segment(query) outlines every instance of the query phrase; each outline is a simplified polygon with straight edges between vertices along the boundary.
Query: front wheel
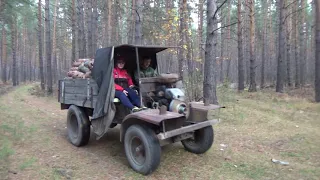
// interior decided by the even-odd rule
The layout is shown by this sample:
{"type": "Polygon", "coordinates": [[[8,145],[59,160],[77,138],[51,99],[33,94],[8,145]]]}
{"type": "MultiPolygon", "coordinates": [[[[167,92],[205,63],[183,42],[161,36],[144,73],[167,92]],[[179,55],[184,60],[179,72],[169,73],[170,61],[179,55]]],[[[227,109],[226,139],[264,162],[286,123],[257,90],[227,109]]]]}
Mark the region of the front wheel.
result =
{"type": "Polygon", "coordinates": [[[153,172],[157,168],[160,163],[161,149],[159,141],[155,134],[153,130],[145,126],[135,125],[131,125],[125,133],[124,142],[126,156],[128,160],[130,165],[135,171],[144,175],[147,175],[153,172]]]}
{"type": "Polygon", "coordinates": [[[199,154],[205,153],[206,151],[210,149],[213,143],[214,139],[214,132],[212,126],[207,126],[207,127],[197,130],[194,133],[194,138],[192,138],[184,140],[181,141],[183,145],[186,150],[192,153],[199,154]]]}

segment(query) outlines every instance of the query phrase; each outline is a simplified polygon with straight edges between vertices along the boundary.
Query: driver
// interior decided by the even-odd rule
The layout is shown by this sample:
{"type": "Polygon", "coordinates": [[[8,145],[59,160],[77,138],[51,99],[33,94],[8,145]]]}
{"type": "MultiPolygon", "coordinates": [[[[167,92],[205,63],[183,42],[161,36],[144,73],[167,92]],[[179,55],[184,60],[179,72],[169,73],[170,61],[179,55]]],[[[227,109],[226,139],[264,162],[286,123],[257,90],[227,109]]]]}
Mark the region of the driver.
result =
{"type": "Polygon", "coordinates": [[[130,76],[124,68],[125,62],[123,57],[119,57],[116,61],[116,65],[113,71],[113,75],[115,83],[115,89],[116,89],[115,93],[115,97],[119,98],[121,102],[125,107],[129,108],[132,112],[136,112],[147,108],[141,105],[140,99],[135,90],[131,89],[134,87],[132,80],[130,76]]]}
{"type": "MultiPolygon", "coordinates": [[[[154,77],[158,75],[157,74],[155,70],[151,67],[150,66],[151,62],[151,58],[148,56],[146,56],[142,58],[142,61],[140,67],[140,78],[150,77],[154,77]]],[[[137,83],[139,80],[138,71],[136,70],[134,74],[135,80],[137,83]]]]}

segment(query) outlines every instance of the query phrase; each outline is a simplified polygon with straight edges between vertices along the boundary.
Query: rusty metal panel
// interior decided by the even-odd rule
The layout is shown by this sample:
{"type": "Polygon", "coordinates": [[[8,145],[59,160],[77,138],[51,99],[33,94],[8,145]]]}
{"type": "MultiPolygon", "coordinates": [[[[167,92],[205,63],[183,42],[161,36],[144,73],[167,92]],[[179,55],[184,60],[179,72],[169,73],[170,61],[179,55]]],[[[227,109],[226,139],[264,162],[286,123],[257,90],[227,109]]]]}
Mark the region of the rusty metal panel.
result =
{"type": "Polygon", "coordinates": [[[188,121],[194,122],[198,122],[207,121],[208,119],[208,112],[211,110],[215,110],[223,107],[220,106],[211,104],[208,106],[204,106],[204,104],[203,103],[195,102],[190,102],[188,111],[189,111],[188,121]]]}
{"type": "Polygon", "coordinates": [[[154,83],[144,83],[139,85],[141,86],[138,88],[140,88],[140,92],[142,93],[147,92],[148,93],[149,92],[156,91],[156,84],[154,83]]]}
{"type": "Polygon", "coordinates": [[[123,122],[127,120],[128,119],[139,119],[156,125],[160,125],[160,124],[163,120],[174,119],[184,117],[184,115],[182,114],[171,112],[167,111],[167,113],[162,115],[160,115],[160,111],[157,109],[148,109],[150,110],[145,110],[137,112],[130,114],[124,118],[123,122]]]}
{"type": "Polygon", "coordinates": [[[169,131],[183,127],[184,123],[186,119],[185,117],[180,117],[182,118],[169,119],[162,121],[164,122],[163,124],[165,128],[164,128],[163,130],[162,128],[162,132],[164,132],[164,129],[166,130],[165,131],[169,131]]]}
{"type": "Polygon", "coordinates": [[[218,109],[223,107],[220,106],[218,105],[211,104],[208,106],[204,106],[204,103],[198,102],[191,102],[189,103],[190,107],[195,108],[199,110],[205,111],[218,109]]]}
{"type": "Polygon", "coordinates": [[[179,76],[176,74],[160,74],[156,77],[140,78],[140,80],[141,84],[152,83],[158,83],[169,84],[174,83],[180,80],[179,76]]]}

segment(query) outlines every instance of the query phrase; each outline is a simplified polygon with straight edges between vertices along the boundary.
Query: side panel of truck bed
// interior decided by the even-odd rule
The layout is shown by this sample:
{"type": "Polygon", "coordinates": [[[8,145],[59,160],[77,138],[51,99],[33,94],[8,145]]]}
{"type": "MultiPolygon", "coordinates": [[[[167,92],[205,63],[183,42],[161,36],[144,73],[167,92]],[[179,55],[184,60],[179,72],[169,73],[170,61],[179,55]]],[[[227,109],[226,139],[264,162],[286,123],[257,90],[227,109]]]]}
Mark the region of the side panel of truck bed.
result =
{"type": "Polygon", "coordinates": [[[81,107],[94,108],[94,106],[97,100],[98,91],[98,87],[96,83],[93,79],[62,79],[64,80],[59,80],[59,93],[58,100],[61,104],[70,105],[76,105],[81,107]]]}

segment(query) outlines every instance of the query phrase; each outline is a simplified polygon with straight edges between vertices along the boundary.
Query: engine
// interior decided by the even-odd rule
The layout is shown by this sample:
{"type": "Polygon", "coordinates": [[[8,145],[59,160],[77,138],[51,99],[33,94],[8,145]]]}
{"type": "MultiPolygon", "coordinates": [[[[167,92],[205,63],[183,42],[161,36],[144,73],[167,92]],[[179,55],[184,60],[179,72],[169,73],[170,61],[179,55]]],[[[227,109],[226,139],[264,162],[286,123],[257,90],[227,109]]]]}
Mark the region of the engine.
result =
{"type": "MultiPolygon", "coordinates": [[[[167,88],[164,86],[160,86],[162,87],[158,87],[158,89],[155,96],[156,96],[155,100],[156,106],[160,107],[160,106],[164,105],[168,107],[168,111],[175,112],[182,114],[186,114],[187,110],[187,106],[184,101],[185,101],[185,95],[183,91],[181,89],[177,88],[167,88]]],[[[156,108],[158,107],[153,107],[156,108]]]]}

